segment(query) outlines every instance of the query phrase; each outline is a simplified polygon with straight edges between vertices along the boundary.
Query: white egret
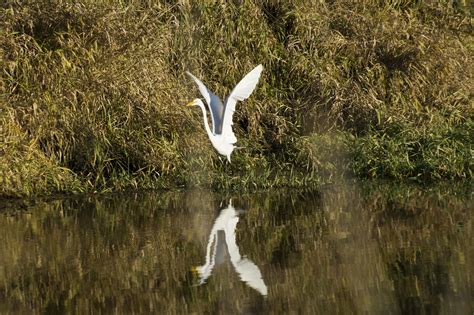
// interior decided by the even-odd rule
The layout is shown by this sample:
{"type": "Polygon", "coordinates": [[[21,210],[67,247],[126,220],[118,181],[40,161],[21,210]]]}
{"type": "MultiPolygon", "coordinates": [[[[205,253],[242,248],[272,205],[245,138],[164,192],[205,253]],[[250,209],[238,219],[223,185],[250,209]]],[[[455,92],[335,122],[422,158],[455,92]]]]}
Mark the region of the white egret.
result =
{"type": "Polygon", "coordinates": [[[234,88],[224,103],[197,78],[189,72],[186,72],[194,81],[197,85],[200,92],[206,101],[210,109],[212,122],[212,131],[209,126],[206,109],[201,99],[196,98],[186,106],[199,106],[203,112],[204,126],[211,142],[215,149],[222,155],[226,156],[229,162],[231,161],[230,155],[236,147],[234,144],[238,141],[232,129],[232,119],[236,106],[237,101],[242,101],[248,98],[256,87],[262,71],[264,67],[260,64],[247,74],[234,88]]]}

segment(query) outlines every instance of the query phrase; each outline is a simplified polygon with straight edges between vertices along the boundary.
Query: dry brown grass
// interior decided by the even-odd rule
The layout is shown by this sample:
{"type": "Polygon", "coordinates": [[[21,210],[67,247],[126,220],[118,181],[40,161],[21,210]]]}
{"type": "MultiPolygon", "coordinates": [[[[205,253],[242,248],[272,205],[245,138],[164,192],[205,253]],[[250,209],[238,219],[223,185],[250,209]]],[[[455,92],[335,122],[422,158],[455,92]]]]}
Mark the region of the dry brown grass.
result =
{"type": "MultiPolygon", "coordinates": [[[[398,134],[390,134],[391,124],[410,126],[415,134],[430,133],[444,135],[459,129],[471,132],[473,71],[472,26],[463,11],[444,2],[382,1],[371,0],[299,1],[190,2],[88,1],[80,2],[35,0],[31,1],[9,1],[1,6],[1,109],[0,168],[3,182],[16,184],[2,187],[0,194],[4,196],[24,195],[64,191],[208,185],[218,188],[235,187],[243,188],[282,185],[306,185],[328,179],[320,174],[332,173],[335,164],[313,150],[307,139],[327,138],[343,149],[342,155],[351,158],[354,139],[366,139],[368,133],[377,139],[389,136],[399,140],[398,134]],[[248,149],[236,152],[232,166],[221,164],[203,131],[200,113],[186,109],[182,105],[199,94],[183,73],[187,69],[199,76],[219,95],[224,96],[245,73],[258,63],[264,63],[265,71],[256,91],[237,111],[235,129],[241,145],[248,149]],[[433,122],[440,116],[446,129],[419,129],[433,122]],[[29,175],[29,169],[42,169],[37,175],[29,175]],[[324,135],[335,128],[340,132],[324,135]]],[[[464,178],[473,176],[469,164],[462,163],[447,177],[464,178]]],[[[463,147],[455,146],[456,154],[469,157],[472,152],[472,139],[463,147]]],[[[367,154],[357,161],[367,164],[378,157],[367,154]]],[[[355,173],[366,177],[364,165],[356,164],[355,173]]],[[[383,162],[373,175],[387,176],[383,162]]],[[[425,172],[436,174],[445,174],[434,165],[425,172]]],[[[457,140],[449,138],[443,146],[449,149],[457,140]]]]}

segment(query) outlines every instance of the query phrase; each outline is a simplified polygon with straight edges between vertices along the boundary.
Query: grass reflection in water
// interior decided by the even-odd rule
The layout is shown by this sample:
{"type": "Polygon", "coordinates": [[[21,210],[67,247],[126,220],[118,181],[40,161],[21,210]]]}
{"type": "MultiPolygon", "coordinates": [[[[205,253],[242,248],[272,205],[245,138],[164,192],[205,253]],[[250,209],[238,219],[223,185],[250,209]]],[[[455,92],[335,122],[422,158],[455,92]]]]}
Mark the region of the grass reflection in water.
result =
{"type": "Polygon", "coordinates": [[[372,185],[351,185],[329,186],[313,192],[282,191],[231,197],[233,206],[229,207],[229,197],[205,191],[191,191],[180,193],[164,193],[150,192],[84,197],[63,200],[41,201],[21,208],[4,203],[0,215],[0,313],[41,311],[51,313],[105,311],[135,313],[164,312],[170,313],[249,312],[362,313],[398,313],[415,312],[438,313],[469,313],[473,307],[473,243],[472,214],[473,205],[471,188],[436,187],[431,189],[412,187],[398,187],[386,184],[372,185]],[[253,271],[254,286],[235,265],[246,261],[253,271]],[[225,238],[225,251],[218,251],[219,232],[225,238]],[[215,261],[210,274],[204,274],[205,266],[210,267],[211,257],[215,261]],[[192,266],[201,265],[201,273],[192,273],[192,266]]]}

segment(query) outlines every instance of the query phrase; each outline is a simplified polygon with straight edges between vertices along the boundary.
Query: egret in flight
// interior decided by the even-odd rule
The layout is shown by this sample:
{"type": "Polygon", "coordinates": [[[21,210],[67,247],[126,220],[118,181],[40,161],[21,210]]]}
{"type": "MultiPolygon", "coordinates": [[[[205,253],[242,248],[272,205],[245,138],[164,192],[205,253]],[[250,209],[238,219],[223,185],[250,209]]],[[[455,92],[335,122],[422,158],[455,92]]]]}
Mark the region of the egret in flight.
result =
{"type": "Polygon", "coordinates": [[[196,98],[186,106],[199,106],[203,112],[204,126],[212,144],[219,154],[226,156],[229,162],[231,161],[230,155],[236,147],[234,144],[238,141],[232,129],[232,119],[236,106],[237,101],[242,101],[248,98],[256,87],[262,71],[264,67],[260,64],[247,74],[234,88],[227,99],[225,100],[225,104],[197,78],[189,72],[186,72],[194,81],[197,85],[201,94],[204,98],[210,109],[212,122],[212,131],[209,126],[206,109],[201,99],[196,98]]]}

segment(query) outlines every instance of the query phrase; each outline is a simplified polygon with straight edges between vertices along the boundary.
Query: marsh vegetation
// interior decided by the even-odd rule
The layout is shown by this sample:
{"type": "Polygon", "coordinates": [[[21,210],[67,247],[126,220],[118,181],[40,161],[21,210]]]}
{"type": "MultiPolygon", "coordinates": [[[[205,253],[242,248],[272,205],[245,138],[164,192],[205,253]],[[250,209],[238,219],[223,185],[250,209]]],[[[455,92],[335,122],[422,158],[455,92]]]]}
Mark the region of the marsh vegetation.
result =
{"type": "Polygon", "coordinates": [[[472,180],[474,143],[473,102],[473,37],[469,8],[464,1],[381,1],[377,0],[295,1],[118,1],[6,0],[0,6],[0,196],[38,196],[58,192],[101,191],[142,188],[204,187],[245,190],[257,187],[298,187],[330,182],[339,177],[385,178],[429,181],[441,179],[472,180]],[[238,106],[234,128],[242,147],[230,165],[221,161],[208,142],[198,113],[182,106],[199,94],[184,74],[187,69],[199,76],[219,95],[225,95],[243,75],[260,62],[265,68],[262,78],[251,99],[238,106]]]}

